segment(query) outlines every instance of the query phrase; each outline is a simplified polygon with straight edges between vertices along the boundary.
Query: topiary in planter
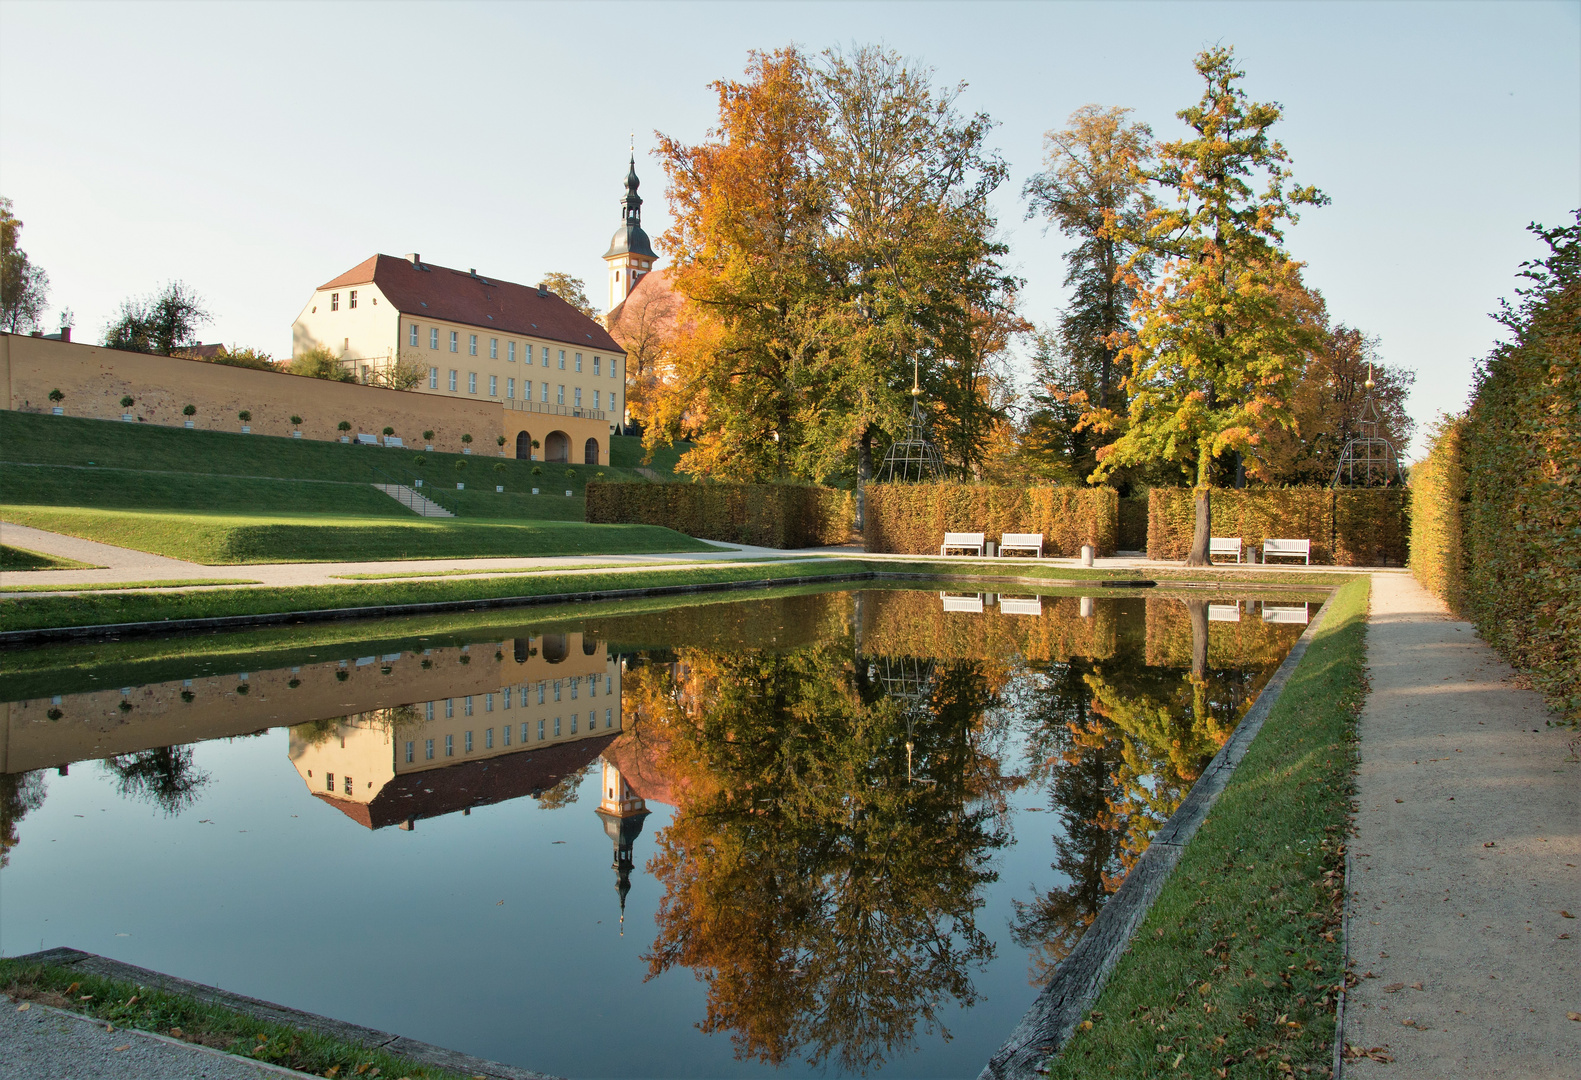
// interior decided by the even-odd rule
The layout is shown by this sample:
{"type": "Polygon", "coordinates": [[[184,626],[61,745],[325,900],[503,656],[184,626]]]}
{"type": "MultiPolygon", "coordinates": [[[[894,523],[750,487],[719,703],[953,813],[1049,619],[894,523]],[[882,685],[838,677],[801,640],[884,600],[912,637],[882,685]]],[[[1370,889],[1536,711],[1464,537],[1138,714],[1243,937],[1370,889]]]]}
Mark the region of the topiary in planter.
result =
{"type": "Polygon", "coordinates": [[[295,427],[299,426],[303,421],[302,417],[293,414],[289,419],[294,428],[295,427]]]}
{"type": "Polygon", "coordinates": [[[421,433],[424,440],[431,442],[435,436],[435,432],[432,430],[426,430],[421,433]]]}
{"type": "Polygon", "coordinates": [[[50,391],[48,398],[50,401],[58,403],[64,399],[64,395],[58,387],[50,391]]]}
{"type": "Polygon", "coordinates": [[[188,404],[182,409],[182,414],[185,416],[190,417],[194,416],[197,410],[194,404],[188,404]]]}
{"type": "Polygon", "coordinates": [[[251,422],[252,414],[247,410],[242,410],[237,413],[239,419],[245,424],[251,422]]]}
{"type": "Polygon", "coordinates": [[[351,429],[351,424],[346,421],[342,421],[337,425],[337,429],[342,432],[349,432],[351,429]]]}
{"type": "Polygon", "coordinates": [[[123,408],[129,408],[133,406],[135,400],[129,395],[121,397],[120,404],[123,408]]]}
{"type": "Polygon", "coordinates": [[[383,435],[387,437],[395,435],[395,429],[391,426],[385,426],[382,431],[383,435]]]}
{"type": "Polygon", "coordinates": [[[471,434],[464,433],[461,437],[461,441],[465,444],[471,444],[473,440],[471,434]]]}
{"type": "Polygon", "coordinates": [[[531,470],[531,474],[535,476],[540,476],[544,473],[542,467],[535,465],[531,470]]]}

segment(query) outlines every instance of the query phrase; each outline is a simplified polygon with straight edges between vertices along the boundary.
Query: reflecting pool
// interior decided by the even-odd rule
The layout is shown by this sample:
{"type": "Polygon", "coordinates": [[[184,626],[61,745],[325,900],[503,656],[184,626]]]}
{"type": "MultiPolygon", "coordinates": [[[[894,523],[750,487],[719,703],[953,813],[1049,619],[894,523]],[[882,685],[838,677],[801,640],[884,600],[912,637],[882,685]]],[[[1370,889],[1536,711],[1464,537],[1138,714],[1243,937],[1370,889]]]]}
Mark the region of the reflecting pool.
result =
{"type": "Polygon", "coordinates": [[[896,590],[794,589],[671,607],[650,601],[94,644],[6,653],[0,668],[0,951],[11,956],[62,944],[505,1062],[579,1079],[805,1074],[974,1077],[1194,782],[1317,609],[1319,596],[1160,595],[1114,598],[896,590]]]}

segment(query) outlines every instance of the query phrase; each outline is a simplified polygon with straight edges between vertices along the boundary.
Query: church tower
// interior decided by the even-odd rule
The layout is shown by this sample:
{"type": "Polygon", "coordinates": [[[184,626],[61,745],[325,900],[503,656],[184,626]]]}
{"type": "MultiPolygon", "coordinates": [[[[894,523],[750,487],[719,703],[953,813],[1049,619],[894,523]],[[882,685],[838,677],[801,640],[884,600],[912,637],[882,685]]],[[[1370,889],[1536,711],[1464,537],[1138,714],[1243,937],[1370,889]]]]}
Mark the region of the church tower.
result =
{"type": "Polygon", "coordinates": [[[609,291],[608,311],[612,311],[628,297],[642,276],[650,272],[657,257],[653,251],[649,239],[640,224],[640,208],[643,200],[638,194],[639,180],[635,173],[634,148],[625,182],[626,193],[621,202],[624,223],[614,234],[610,247],[603,257],[608,267],[609,291]]]}
{"type": "Polygon", "coordinates": [[[648,814],[644,799],[633,790],[612,761],[603,758],[603,798],[595,813],[601,819],[607,836],[614,842],[614,858],[612,867],[616,872],[616,888],[620,905],[620,932],[623,937],[626,898],[631,888],[630,876],[634,868],[634,846],[648,814]]]}

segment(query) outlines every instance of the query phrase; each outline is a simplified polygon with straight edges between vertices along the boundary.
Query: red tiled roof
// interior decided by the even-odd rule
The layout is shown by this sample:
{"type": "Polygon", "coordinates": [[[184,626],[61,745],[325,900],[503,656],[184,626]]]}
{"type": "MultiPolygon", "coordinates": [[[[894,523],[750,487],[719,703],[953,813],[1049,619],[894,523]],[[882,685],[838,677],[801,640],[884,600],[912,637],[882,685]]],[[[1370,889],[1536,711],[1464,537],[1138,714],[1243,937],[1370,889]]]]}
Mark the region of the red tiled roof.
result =
{"type": "Polygon", "coordinates": [[[543,338],[602,352],[624,352],[600,323],[586,316],[553,293],[540,297],[536,286],[527,286],[427,263],[418,268],[405,258],[378,254],[318,288],[327,289],[374,283],[402,315],[455,322],[503,333],[543,338]]]}

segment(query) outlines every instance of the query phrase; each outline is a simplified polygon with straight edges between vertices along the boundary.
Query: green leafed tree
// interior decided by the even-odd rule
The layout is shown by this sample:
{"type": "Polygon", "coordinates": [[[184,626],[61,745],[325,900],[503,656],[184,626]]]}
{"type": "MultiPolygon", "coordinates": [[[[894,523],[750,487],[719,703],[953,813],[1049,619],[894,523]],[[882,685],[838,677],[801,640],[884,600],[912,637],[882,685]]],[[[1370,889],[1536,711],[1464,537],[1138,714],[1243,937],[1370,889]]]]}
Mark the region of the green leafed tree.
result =
{"type": "Polygon", "coordinates": [[[26,333],[38,328],[47,301],[48,289],[48,276],[43,269],[32,264],[28,256],[18,245],[23,222],[14,215],[10,198],[0,198],[0,328],[11,333],[26,333]]]}
{"type": "MultiPolygon", "coordinates": [[[[1289,402],[1306,355],[1320,344],[1320,328],[1302,314],[1300,266],[1284,252],[1282,227],[1296,220],[1296,207],[1327,202],[1316,188],[1295,186],[1286,149],[1268,133],[1283,113],[1278,104],[1252,102],[1238,84],[1243,77],[1230,48],[1214,48],[1199,54],[1195,65],[1206,86],[1199,102],[1177,114],[1191,130],[1187,137],[1158,145],[1156,166],[1142,172],[1166,197],[1133,227],[1117,221],[1111,229],[1137,251],[1124,273],[1137,294],[1132,310],[1135,326],[1121,351],[1128,402],[1124,419],[1113,409],[1090,409],[1082,422],[1101,432],[1120,432],[1114,441],[1100,449],[1093,479],[1102,479],[1121,466],[1150,462],[1173,462],[1193,480],[1197,497],[1194,539],[1187,565],[1207,565],[1211,523],[1210,487],[1233,475],[1266,426],[1290,424],[1289,402]],[[1143,258],[1155,263],[1155,278],[1145,281],[1139,269],[1143,258]]],[[[1254,475],[1258,467],[1255,457],[1244,460],[1254,475]]]]}
{"type": "Polygon", "coordinates": [[[167,355],[199,344],[197,330],[212,319],[200,297],[184,283],[175,280],[154,296],[124,300],[119,313],[105,333],[104,346],[117,350],[167,355]]]}
{"type": "Polygon", "coordinates": [[[561,272],[551,272],[543,275],[540,282],[541,286],[554,293],[588,317],[595,319],[599,317],[600,311],[589,300],[583,279],[561,272]]]}

